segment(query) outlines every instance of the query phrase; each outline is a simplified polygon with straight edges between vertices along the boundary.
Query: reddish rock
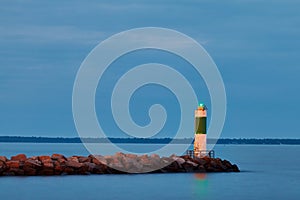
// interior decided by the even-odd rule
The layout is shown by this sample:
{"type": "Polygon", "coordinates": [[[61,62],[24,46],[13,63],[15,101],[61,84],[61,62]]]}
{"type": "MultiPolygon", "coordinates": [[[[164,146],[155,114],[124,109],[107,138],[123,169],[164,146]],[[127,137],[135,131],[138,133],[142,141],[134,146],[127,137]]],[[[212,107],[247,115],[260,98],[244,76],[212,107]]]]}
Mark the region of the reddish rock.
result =
{"type": "Polygon", "coordinates": [[[46,176],[50,175],[54,175],[54,165],[52,160],[50,156],[39,156],[38,158],[42,163],[42,168],[38,173],[41,175],[46,175],[46,176]]]}
{"type": "Polygon", "coordinates": [[[34,160],[30,158],[31,159],[26,160],[24,164],[24,168],[32,168],[36,169],[41,167],[42,165],[40,161],[36,160],[34,160]]]}
{"type": "Polygon", "coordinates": [[[227,160],[223,160],[222,162],[223,166],[224,164],[227,169],[228,169],[232,168],[232,164],[228,161],[227,160]]]}
{"type": "Polygon", "coordinates": [[[75,174],[75,170],[73,168],[69,167],[65,167],[63,171],[64,174],[69,174],[70,175],[75,174]]]}
{"type": "Polygon", "coordinates": [[[59,161],[54,161],[53,165],[54,163],[54,174],[58,175],[62,173],[65,167],[65,165],[60,163],[59,161]]]}
{"type": "Polygon", "coordinates": [[[23,169],[15,168],[10,168],[8,172],[14,175],[19,176],[25,175],[24,174],[24,170],[23,169]]]}
{"type": "Polygon", "coordinates": [[[87,167],[87,171],[91,173],[93,173],[96,168],[97,165],[93,163],[87,162],[83,163],[83,165],[87,167]]]}
{"type": "Polygon", "coordinates": [[[160,159],[160,156],[157,154],[153,154],[149,157],[156,159],[160,159]]]}
{"type": "Polygon", "coordinates": [[[209,163],[211,167],[216,168],[218,167],[217,162],[214,160],[213,160],[209,163]]]}
{"type": "Polygon", "coordinates": [[[25,154],[19,154],[15,156],[12,156],[11,159],[13,161],[25,161],[27,158],[25,154]]]}
{"type": "MultiPolygon", "coordinates": [[[[98,155],[94,156],[90,156],[88,157],[92,159],[92,163],[96,164],[97,165],[103,165],[101,164],[107,165],[107,161],[105,157],[98,155]]],[[[109,157],[108,159],[110,159],[109,157]]]]}
{"type": "Polygon", "coordinates": [[[240,171],[237,165],[235,164],[233,165],[232,166],[233,172],[240,172],[240,171]]]}
{"type": "Polygon", "coordinates": [[[43,169],[40,171],[38,171],[38,175],[49,176],[54,175],[54,170],[52,169],[43,169]]]}
{"type": "Polygon", "coordinates": [[[0,161],[5,162],[8,160],[5,156],[0,156],[0,161]]]}
{"type": "Polygon", "coordinates": [[[80,163],[91,162],[91,159],[89,157],[85,157],[82,156],[78,157],[78,160],[80,163]]]}
{"type": "Polygon", "coordinates": [[[182,157],[173,156],[172,159],[176,161],[179,165],[183,165],[181,164],[185,163],[185,159],[181,158],[182,157]]]}
{"type": "Polygon", "coordinates": [[[51,157],[49,156],[38,156],[38,160],[42,162],[43,163],[47,162],[51,162],[51,157]]]}
{"type": "Polygon", "coordinates": [[[52,154],[51,159],[54,160],[67,160],[65,156],[60,154],[52,154]]]}
{"type": "Polygon", "coordinates": [[[93,173],[98,174],[107,174],[108,172],[108,166],[106,165],[96,165],[93,171],[93,173]]]}
{"type": "Polygon", "coordinates": [[[203,165],[202,166],[206,164],[208,162],[204,159],[200,158],[195,157],[197,158],[194,158],[195,162],[199,164],[199,165],[203,165]]]}
{"type": "Polygon", "coordinates": [[[202,158],[200,159],[202,159],[207,163],[209,163],[214,159],[206,156],[202,158]]]}
{"type": "Polygon", "coordinates": [[[68,156],[67,161],[73,161],[78,163],[79,161],[77,157],[78,156],[71,156],[73,157],[69,157],[68,156]]]}
{"type": "Polygon", "coordinates": [[[172,163],[163,168],[166,172],[176,172],[180,171],[181,168],[176,161],[173,161],[172,163]]]}
{"type": "Polygon", "coordinates": [[[187,161],[186,162],[186,163],[194,167],[194,168],[198,166],[198,164],[189,160],[187,161]]]}
{"type": "Polygon", "coordinates": [[[139,160],[142,165],[151,166],[152,166],[152,163],[150,159],[147,155],[143,155],[141,156],[140,156],[139,160]]]}
{"type": "Polygon", "coordinates": [[[196,169],[195,168],[195,172],[206,172],[206,170],[204,166],[202,165],[198,165],[196,169]]]}
{"type": "Polygon", "coordinates": [[[122,163],[118,158],[119,157],[113,157],[113,158],[109,160],[108,166],[109,166],[115,169],[120,170],[124,170],[124,167],[122,163]]]}
{"type": "Polygon", "coordinates": [[[174,162],[175,161],[171,158],[167,157],[162,157],[160,160],[162,166],[170,165],[170,164],[174,162]]]}
{"type": "Polygon", "coordinates": [[[37,170],[35,169],[30,167],[26,167],[25,169],[24,167],[24,175],[31,176],[37,175],[37,170]]]}
{"type": "Polygon", "coordinates": [[[88,169],[91,173],[96,174],[102,174],[107,173],[107,165],[101,164],[97,165],[94,163],[84,163],[84,165],[88,166],[88,169]]]}
{"type": "Polygon", "coordinates": [[[19,168],[20,166],[20,162],[18,161],[7,161],[6,164],[9,168],[19,168]]]}
{"type": "Polygon", "coordinates": [[[127,171],[136,170],[135,167],[136,169],[135,165],[135,161],[136,163],[137,161],[138,160],[127,157],[123,157],[121,161],[122,165],[125,171],[126,170],[127,171]]]}
{"type": "Polygon", "coordinates": [[[183,169],[187,172],[193,172],[195,167],[192,165],[186,162],[183,164],[182,165],[183,169]]]}
{"type": "Polygon", "coordinates": [[[124,153],[120,152],[116,152],[114,156],[115,157],[124,157],[126,155],[124,153]]]}
{"type": "Polygon", "coordinates": [[[53,169],[54,167],[53,163],[51,162],[44,162],[43,164],[43,168],[53,169]]]}
{"type": "Polygon", "coordinates": [[[89,169],[89,166],[88,166],[84,164],[82,164],[82,166],[80,168],[76,169],[76,173],[78,174],[85,175],[91,174],[88,169],[89,169]]]}
{"type": "Polygon", "coordinates": [[[62,165],[64,165],[67,160],[65,159],[58,159],[57,161],[62,165]]]}
{"type": "Polygon", "coordinates": [[[0,162],[0,175],[2,175],[2,174],[6,169],[7,167],[5,162],[1,161],[0,162]]]}
{"type": "Polygon", "coordinates": [[[83,164],[81,163],[70,160],[71,161],[67,161],[66,164],[66,166],[69,167],[77,169],[83,166],[83,164]]]}
{"type": "Polygon", "coordinates": [[[137,160],[138,156],[135,154],[126,154],[126,157],[129,158],[137,160]]]}
{"type": "Polygon", "coordinates": [[[191,157],[187,155],[182,155],[184,156],[179,156],[185,160],[187,160],[191,159],[191,157]]]}
{"type": "Polygon", "coordinates": [[[215,168],[211,166],[209,166],[205,167],[206,171],[209,172],[216,172],[216,169],[215,168]]]}

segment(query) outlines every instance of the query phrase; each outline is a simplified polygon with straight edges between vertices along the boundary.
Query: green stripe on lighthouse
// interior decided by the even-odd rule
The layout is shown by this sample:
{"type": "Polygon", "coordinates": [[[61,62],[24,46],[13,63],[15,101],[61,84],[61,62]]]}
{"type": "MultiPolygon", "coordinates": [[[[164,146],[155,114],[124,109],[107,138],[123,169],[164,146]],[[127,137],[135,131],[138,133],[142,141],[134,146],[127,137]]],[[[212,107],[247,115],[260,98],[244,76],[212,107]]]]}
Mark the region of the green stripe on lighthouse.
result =
{"type": "Polygon", "coordinates": [[[206,122],[207,118],[206,111],[207,109],[205,105],[201,103],[200,103],[197,109],[196,111],[195,109],[195,134],[206,134],[207,126],[207,120],[206,122]]]}
{"type": "Polygon", "coordinates": [[[206,117],[196,117],[195,120],[195,134],[206,134],[206,117]]]}

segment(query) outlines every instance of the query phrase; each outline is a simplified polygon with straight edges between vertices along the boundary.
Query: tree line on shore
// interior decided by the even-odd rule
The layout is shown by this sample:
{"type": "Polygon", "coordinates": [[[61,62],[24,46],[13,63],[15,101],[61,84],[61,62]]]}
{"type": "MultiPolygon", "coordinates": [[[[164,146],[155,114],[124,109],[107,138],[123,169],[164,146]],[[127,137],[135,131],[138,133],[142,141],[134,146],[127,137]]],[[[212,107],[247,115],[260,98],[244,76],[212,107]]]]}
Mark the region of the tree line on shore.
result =
{"type": "MultiPolygon", "coordinates": [[[[11,143],[15,142],[24,143],[83,143],[81,142],[90,143],[107,143],[111,142],[116,143],[138,143],[161,144],[167,144],[171,142],[175,144],[193,144],[193,138],[174,139],[170,138],[84,138],[74,137],[70,138],[64,137],[39,137],[31,136],[33,137],[15,136],[0,136],[0,142],[11,143]]],[[[223,138],[219,139],[208,139],[207,143],[228,144],[269,144],[280,145],[278,144],[287,145],[300,145],[300,139],[275,139],[265,138],[261,139],[249,138],[223,138]]]]}

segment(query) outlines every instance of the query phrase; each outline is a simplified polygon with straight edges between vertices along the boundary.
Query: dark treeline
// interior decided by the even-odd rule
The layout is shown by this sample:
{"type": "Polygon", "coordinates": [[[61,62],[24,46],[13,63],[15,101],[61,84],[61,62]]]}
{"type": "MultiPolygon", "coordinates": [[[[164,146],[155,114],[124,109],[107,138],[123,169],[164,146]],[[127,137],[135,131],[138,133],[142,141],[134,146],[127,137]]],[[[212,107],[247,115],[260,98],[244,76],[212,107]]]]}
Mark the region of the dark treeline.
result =
{"type": "Polygon", "coordinates": [[[219,139],[217,143],[220,144],[278,144],[276,145],[280,144],[295,145],[300,145],[300,139],[271,139],[265,138],[267,139],[219,139]]]}
{"type": "MultiPolygon", "coordinates": [[[[72,138],[65,138],[59,137],[55,138],[51,137],[32,137],[10,136],[0,136],[0,142],[13,143],[13,142],[24,143],[80,143],[84,142],[89,143],[106,143],[110,142],[117,143],[139,143],[166,144],[171,142],[178,144],[192,144],[193,140],[191,138],[179,139],[174,139],[173,142],[171,138],[80,138],[76,137],[72,138]]],[[[300,145],[300,139],[218,139],[216,144],[275,144],[300,145]]],[[[208,139],[208,143],[215,143],[217,139],[208,139]]]]}

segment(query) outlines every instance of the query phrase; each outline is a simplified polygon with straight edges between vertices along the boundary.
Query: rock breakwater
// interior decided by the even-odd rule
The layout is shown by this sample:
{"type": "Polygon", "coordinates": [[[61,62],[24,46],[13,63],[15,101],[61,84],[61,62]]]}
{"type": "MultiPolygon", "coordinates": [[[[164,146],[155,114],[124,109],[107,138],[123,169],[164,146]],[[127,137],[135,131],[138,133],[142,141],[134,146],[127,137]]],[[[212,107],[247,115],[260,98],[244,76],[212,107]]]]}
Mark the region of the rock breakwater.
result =
{"type": "Polygon", "coordinates": [[[45,155],[28,157],[23,154],[13,156],[9,159],[4,156],[0,156],[0,176],[31,176],[70,175],[106,174],[140,173],[148,172],[153,173],[204,172],[239,172],[237,165],[229,163],[231,162],[217,158],[211,158],[207,157],[201,158],[192,158],[186,155],[184,156],[179,156],[173,155],[169,157],[161,157],[155,154],[151,155],[141,155],[117,153],[115,155],[107,156],[94,155],[84,156],[76,156],[66,157],[60,154],[54,154],[50,156],[45,155]]]}

